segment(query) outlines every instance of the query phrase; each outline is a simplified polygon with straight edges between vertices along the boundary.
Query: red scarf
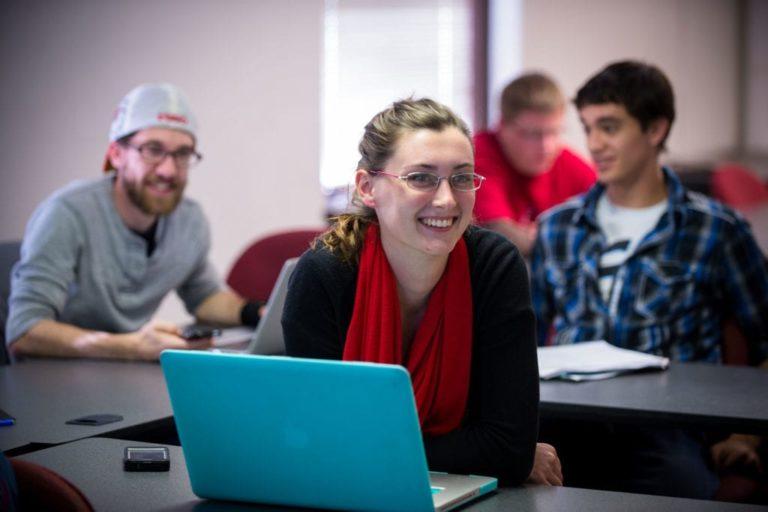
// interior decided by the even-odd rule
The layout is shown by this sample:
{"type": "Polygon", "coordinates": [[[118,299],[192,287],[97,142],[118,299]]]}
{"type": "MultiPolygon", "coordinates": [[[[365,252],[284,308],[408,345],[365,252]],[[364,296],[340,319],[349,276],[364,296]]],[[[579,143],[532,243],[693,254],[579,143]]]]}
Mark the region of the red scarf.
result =
{"type": "Polygon", "coordinates": [[[400,307],[395,277],[382,247],[378,225],[371,224],[367,230],[361,254],[353,314],[347,334],[343,360],[362,361],[404,365],[410,373],[423,433],[438,435],[451,431],[459,427],[465,411],[469,385],[472,341],[472,296],[467,248],[462,236],[449,256],[445,271],[431,293],[423,319],[418,327],[410,349],[407,361],[403,362],[403,346],[400,307]]]}

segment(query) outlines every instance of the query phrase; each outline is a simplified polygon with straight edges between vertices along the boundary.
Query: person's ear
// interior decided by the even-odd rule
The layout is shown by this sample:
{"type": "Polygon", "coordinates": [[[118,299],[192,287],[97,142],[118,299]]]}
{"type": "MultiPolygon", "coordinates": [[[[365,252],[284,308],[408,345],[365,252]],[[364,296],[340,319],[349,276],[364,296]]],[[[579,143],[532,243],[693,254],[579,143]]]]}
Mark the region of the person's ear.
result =
{"type": "Polygon", "coordinates": [[[364,169],[357,169],[355,176],[355,186],[357,194],[362,204],[370,208],[375,208],[375,201],[373,195],[373,175],[364,169]]]}
{"type": "Polygon", "coordinates": [[[114,141],[109,144],[107,152],[107,157],[110,161],[114,169],[121,169],[124,165],[125,160],[126,158],[127,148],[116,141],[114,141]]]}
{"type": "Polygon", "coordinates": [[[658,148],[668,133],[670,126],[669,120],[665,118],[658,118],[650,123],[647,130],[650,142],[654,147],[658,148]]]}

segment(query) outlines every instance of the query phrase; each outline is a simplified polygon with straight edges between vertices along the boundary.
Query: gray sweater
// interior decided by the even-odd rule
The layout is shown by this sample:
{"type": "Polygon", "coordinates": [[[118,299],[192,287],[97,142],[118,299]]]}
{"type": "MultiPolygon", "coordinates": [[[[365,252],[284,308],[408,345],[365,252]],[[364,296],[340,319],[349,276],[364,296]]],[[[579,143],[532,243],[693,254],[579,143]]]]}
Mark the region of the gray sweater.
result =
{"type": "Polygon", "coordinates": [[[18,339],[40,320],[51,319],[83,328],[117,333],[135,331],[150,319],[168,292],[175,289],[191,314],[209,296],[220,289],[220,282],[208,258],[210,242],[209,228],[199,204],[184,198],[173,212],[160,218],[156,232],[156,247],[151,256],[147,257],[146,241],[126,227],[115,208],[112,196],[112,178],[108,176],[101,179],[75,182],[53,194],[38,207],[28,223],[21,250],[21,259],[13,268],[6,337],[8,345],[18,339]]]}

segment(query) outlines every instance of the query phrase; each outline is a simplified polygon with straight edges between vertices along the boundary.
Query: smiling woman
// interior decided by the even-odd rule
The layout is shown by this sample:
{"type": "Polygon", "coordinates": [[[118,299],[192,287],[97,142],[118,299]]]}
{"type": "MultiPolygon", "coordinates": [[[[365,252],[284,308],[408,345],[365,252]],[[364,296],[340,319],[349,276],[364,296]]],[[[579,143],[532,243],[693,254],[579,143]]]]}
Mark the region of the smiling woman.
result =
{"type": "Polygon", "coordinates": [[[356,187],[362,203],[376,212],[385,251],[405,264],[405,268],[394,270],[409,273],[409,268],[422,269],[426,266],[434,268],[437,277],[441,274],[448,256],[471,221],[475,198],[474,189],[457,189],[451,184],[457,182],[456,176],[463,176],[472,170],[474,160],[471,142],[457,127],[450,126],[438,131],[422,128],[401,134],[395,146],[395,153],[386,161],[385,171],[358,170],[356,174],[356,187]],[[435,188],[419,189],[421,182],[435,182],[435,188]],[[397,181],[385,178],[394,176],[403,180],[397,181]]]}
{"type": "Polygon", "coordinates": [[[287,352],[290,356],[353,360],[404,365],[411,376],[430,469],[495,476],[507,484],[518,484],[528,476],[533,459],[536,436],[538,389],[533,318],[525,264],[513,245],[499,235],[470,225],[476,192],[484,178],[475,174],[471,136],[464,122],[446,107],[428,99],[396,101],[369,121],[359,148],[361,156],[356,174],[354,201],[360,211],[341,216],[302,258],[294,272],[284,311],[283,326],[287,352]]]}

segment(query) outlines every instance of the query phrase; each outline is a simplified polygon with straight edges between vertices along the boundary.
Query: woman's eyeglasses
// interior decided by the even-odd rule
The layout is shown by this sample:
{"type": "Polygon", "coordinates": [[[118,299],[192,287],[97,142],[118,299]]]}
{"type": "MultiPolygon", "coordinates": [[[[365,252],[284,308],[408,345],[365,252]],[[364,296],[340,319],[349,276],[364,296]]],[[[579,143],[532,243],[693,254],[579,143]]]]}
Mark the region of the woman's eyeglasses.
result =
{"type": "Polygon", "coordinates": [[[438,189],[441,180],[447,180],[453,190],[465,192],[474,191],[480,188],[482,183],[485,178],[479,174],[471,173],[459,173],[444,177],[428,172],[413,172],[403,175],[399,175],[378,170],[368,171],[375,175],[381,174],[395,178],[405,182],[408,187],[414,190],[421,191],[433,191],[438,189]]]}

